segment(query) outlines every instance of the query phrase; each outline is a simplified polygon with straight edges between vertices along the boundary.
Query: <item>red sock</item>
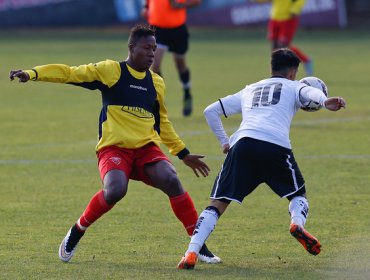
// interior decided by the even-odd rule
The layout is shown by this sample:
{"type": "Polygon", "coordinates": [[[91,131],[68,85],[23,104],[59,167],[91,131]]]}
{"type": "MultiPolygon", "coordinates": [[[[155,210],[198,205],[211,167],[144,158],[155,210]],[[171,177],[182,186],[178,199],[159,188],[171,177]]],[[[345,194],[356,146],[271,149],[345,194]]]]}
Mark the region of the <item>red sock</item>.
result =
{"type": "Polygon", "coordinates": [[[296,47],[292,45],[291,44],[290,49],[294,52],[295,52],[298,57],[303,63],[306,63],[311,59],[306,55],[300,50],[296,47]]]}
{"type": "Polygon", "coordinates": [[[171,208],[172,206],[173,211],[178,219],[182,222],[189,236],[191,236],[195,228],[196,223],[198,218],[198,215],[193,202],[190,196],[186,191],[184,194],[175,197],[171,197],[170,200],[171,208]]]}
{"type": "Polygon", "coordinates": [[[79,230],[84,231],[93,223],[98,219],[105,213],[109,211],[114,205],[110,205],[105,201],[103,189],[94,195],[87,206],[85,210],[81,216],[76,223],[79,230]]]}

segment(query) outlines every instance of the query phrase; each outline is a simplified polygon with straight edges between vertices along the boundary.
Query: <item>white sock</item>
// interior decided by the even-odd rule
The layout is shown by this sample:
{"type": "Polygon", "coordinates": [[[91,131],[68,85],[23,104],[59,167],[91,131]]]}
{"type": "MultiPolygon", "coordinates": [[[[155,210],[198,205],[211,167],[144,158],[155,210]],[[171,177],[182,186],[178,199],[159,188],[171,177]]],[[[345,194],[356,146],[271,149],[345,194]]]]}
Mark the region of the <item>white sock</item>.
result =
{"type": "Polygon", "coordinates": [[[86,231],[87,229],[87,227],[81,225],[80,221],[80,217],[77,221],[77,223],[76,223],[78,228],[82,231],[86,231]]]}
{"type": "Polygon", "coordinates": [[[201,248],[211,233],[214,229],[217,223],[219,216],[219,215],[216,210],[211,208],[207,207],[200,215],[199,217],[189,245],[186,253],[190,252],[194,252],[198,254],[201,248]]]}
{"type": "Polygon", "coordinates": [[[307,200],[305,197],[301,196],[296,196],[290,201],[289,206],[289,212],[291,216],[291,223],[294,223],[304,227],[308,214],[309,205],[307,200]]]}

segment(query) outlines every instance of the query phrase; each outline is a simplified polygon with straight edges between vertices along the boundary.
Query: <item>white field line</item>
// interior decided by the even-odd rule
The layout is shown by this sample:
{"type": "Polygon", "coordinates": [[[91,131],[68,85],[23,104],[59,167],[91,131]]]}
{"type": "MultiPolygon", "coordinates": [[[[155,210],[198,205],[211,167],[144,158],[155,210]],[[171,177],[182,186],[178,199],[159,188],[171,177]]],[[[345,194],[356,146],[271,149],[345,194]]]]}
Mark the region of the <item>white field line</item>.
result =
{"type": "MultiPolygon", "coordinates": [[[[353,160],[360,159],[370,159],[370,154],[361,155],[341,154],[327,155],[323,154],[319,155],[309,155],[295,154],[295,158],[299,161],[301,159],[355,159],[353,160]]],[[[205,158],[206,161],[216,161],[223,160],[225,159],[225,155],[206,155],[205,158]]],[[[221,154],[221,149],[220,152],[221,154]]]]}
{"type": "MultiPolygon", "coordinates": [[[[370,121],[370,117],[366,116],[367,117],[360,117],[340,118],[324,118],[312,120],[300,120],[294,121],[293,119],[292,126],[296,126],[315,125],[322,124],[341,123],[359,122],[358,123],[364,122],[368,122],[370,121]]],[[[305,112],[309,114],[311,113],[307,112],[305,112]]]]}
{"type": "MultiPolygon", "coordinates": [[[[89,164],[98,162],[96,158],[92,158],[90,159],[53,159],[49,160],[41,159],[0,159],[0,165],[14,165],[59,164],[89,164]]],[[[358,122],[370,121],[370,118],[352,117],[354,118],[337,118],[331,119],[327,118],[312,120],[295,121],[291,126],[298,126],[313,125],[333,123],[358,122]]],[[[361,155],[347,154],[341,154],[327,155],[323,154],[317,155],[298,155],[297,153],[296,158],[319,159],[369,159],[370,155],[366,154],[361,155]]],[[[97,141],[88,140],[84,140],[86,141],[57,143],[37,143],[21,147],[24,148],[47,147],[73,145],[89,145],[94,146],[97,141]]],[[[212,134],[211,129],[199,130],[201,131],[192,130],[180,133],[178,134],[181,136],[190,136],[212,134]]],[[[208,155],[206,160],[216,161],[224,159],[224,155],[208,155]]],[[[232,133],[237,130],[237,126],[233,128],[226,128],[226,131],[232,133]]]]}
{"type": "Polygon", "coordinates": [[[15,159],[13,159],[8,160],[0,160],[0,165],[40,165],[61,164],[78,164],[76,165],[86,164],[97,163],[97,159],[63,159],[55,160],[35,159],[18,159],[20,160],[15,159]]]}
{"type": "MultiPolygon", "coordinates": [[[[370,117],[354,117],[350,118],[326,118],[311,120],[296,120],[298,121],[293,120],[291,127],[300,127],[317,125],[328,124],[333,124],[338,123],[340,124],[345,123],[358,122],[356,123],[368,122],[370,121],[370,117]]],[[[198,135],[211,134],[212,132],[209,127],[208,129],[198,131],[194,130],[179,133],[180,136],[189,136],[198,135]]],[[[239,127],[225,127],[226,132],[231,134],[231,133],[235,132],[238,128],[239,127]]],[[[306,113],[309,114],[311,113],[306,113]]]]}
{"type": "MultiPolygon", "coordinates": [[[[68,164],[80,165],[83,164],[97,164],[97,159],[96,158],[92,159],[60,159],[56,160],[34,159],[18,159],[0,160],[0,166],[3,165],[46,165],[55,164],[53,165],[68,164]]],[[[370,155],[357,155],[345,154],[327,155],[323,154],[319,155],[298,155],[300,154],[294,156],[299,160],[300,159],[349,159],[353,160],[370,159],[370,155]]],[[[225,159],[225,155],[206,155],[205,161],[220,161],[225,159]]]]}

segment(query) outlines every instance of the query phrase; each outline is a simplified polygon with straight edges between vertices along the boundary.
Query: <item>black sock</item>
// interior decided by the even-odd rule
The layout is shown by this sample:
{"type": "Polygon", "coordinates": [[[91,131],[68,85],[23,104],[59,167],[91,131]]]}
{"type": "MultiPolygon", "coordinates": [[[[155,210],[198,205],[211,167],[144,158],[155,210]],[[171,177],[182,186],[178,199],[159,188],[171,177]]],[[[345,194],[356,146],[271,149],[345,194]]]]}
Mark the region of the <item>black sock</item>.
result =
{"type": "Polygon", "coordinates": [[[184,88],[184,98],[185,100],[191,98],[191,96],[190,89],[188,88],[184,88]]]}
{"type": "Polygon", "coordinates": [[[184,99],[187,99],[191,97],[190,88],[190,71],[189,69],[182,73],[180,73],[180,79],[183,85],[184,93],[184,99]]]}

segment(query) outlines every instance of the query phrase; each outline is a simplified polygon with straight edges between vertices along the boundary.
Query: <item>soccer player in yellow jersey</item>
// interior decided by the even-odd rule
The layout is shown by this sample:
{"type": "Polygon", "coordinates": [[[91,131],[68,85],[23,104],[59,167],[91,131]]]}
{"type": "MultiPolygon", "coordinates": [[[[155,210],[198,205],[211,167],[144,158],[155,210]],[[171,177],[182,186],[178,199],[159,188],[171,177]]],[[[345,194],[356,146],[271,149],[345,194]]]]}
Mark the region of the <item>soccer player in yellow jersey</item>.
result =
{"type": "MultiPolygon", "coordinates": [[[[159,147],[160,143],[166,144],[171,154],[176,155],[188,166],[193,169],[195,175],[199,177],[199,173],[205,177],[209,171],[209,167],[200,159],[204,156],[191,154],[177,134],[168,118],[164,103],[165,85],[163,79],[158,75],[149,70],[153,62],[156,48],[155,32],[151,27],[144,25],[138,25],[131,30],[128,42],[128,58],[121,62],[107,60],[92,64],[71,67],[67,65],[57,64],[51,64],[35,67],[30,70],[16,70],[10,72],[10,80],[18,78],[20,82],[35,81],[41,81],[70,84],[79,86],[93,90],[97,89],[101,91],[103,104],[99,121],[99,139],[96,149],[100,174],[104,187],[93,196],[85,210],[74,225],[70,229],[60,245],[59,256],[62,261],[67,262],[72,258],[78,243],[88,227],[108,211],[120,200],[126,195],[129,179],[141,181],[164,192],[168,196],[172,208],[176,216],[183,224],[188,234],[192,234],[198,216],[191,197],[184,189],[177,175],[174,167],[159,147]]],[[[203,260],[207,262],[220,262],[219,258],[211,253],[205,245],[203,249],[203,260]]]]}
{"type": "Polygon", "coordinates": [[[146,3],[142,11],[142,15],[147,19],[148,23],[156,28],[156,38],[158,46],[152,67],[153,71],[161,76],[161,62],[166,51],[172,52],[174,60],[183,88],[184,93],[183,100],[183,116],[190,116],[193,110],[192,105],[190,70],[186,62],[186,55],[189,43],[189,33],[186,25],[187,13],[187,8],[193,7],[200,4],[202,0],[146,0],[146,3]]]}
{"type": "Polygon", "coordinates": [[[299,17],[301,13],[303,7],[305,3],[305,0],[254,0],[254,2],[272,2],[272,8],[269,22],[268,27],[268,38],[272,43],[272,50],[287,47],[294,51],[302,62],[304,66],[307,75],[312,77],[313,73],[313,66],[311,58],[300,50],[300,49],[291,43],[293,39],[299,24],[299,17]]]}

